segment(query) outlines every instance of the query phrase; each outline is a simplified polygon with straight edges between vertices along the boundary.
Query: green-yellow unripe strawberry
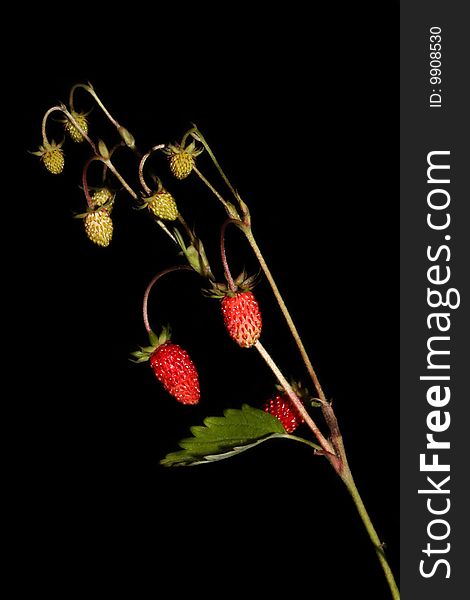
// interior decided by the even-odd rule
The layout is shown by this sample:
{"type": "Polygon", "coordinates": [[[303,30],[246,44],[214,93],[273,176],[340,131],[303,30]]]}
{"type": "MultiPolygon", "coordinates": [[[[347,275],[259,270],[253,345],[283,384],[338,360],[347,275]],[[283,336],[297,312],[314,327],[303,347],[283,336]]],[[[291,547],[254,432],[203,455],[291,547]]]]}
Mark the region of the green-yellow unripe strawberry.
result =
{"type": "Polygon", "coordinates": [[[166,190],[163,189],[147,200],[148,207],[159,219],[171,221],[176,220],[179,215],[176,203],[172,195],[166,190]]]}
{"type": "MultiPolygon", "coordinates": [[[[64,122],[64,126],[65,130],[70,136],[73,141],[77,143],[83,142],[84,138],[80,130],[68,118],[64,122]]],[[[86,134],[88,133],[88,122],[87,118],[85,114],[72,111],[71,114],[75,121],[82,131],[86,134]]]]}
{"type": "Polygon", "coordinates": [[[111,241],[113,232],[113,223],[111,218],[106,210],[97,210],[89,213],[84,218],[85,231],[89,239],[94,243],[102,247],[105,247],[109,245],[111,241]]]}
{"type": "Polygon", "coordinates": [[[48,171],[53,174],[61,174],[64,168],[64,155],[61,147],[63,142],[57,144],[53,141],[50,143],[46,141],[43,146],[40,146],[38,152],[32,152],[33,155],[39,156],[48,171]]]}

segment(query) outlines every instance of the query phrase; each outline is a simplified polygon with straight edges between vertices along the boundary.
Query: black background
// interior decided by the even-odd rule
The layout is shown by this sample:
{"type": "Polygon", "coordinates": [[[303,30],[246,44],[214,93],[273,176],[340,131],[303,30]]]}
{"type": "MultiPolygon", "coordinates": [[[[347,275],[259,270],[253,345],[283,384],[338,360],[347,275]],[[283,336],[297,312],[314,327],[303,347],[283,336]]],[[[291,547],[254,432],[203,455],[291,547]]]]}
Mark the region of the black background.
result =
{"type": "MultiPolygon", "coordinates": [[[[122,591],[129,598],[155,594],[166,585],[174,598],[197,590],[206,597],[284,592],[294,596],[328,590],[329,597],[387,598],[389,594],[376,556],[347,492],[324,459],[314,457],[306,447],[281,440],[219,464],[185,469],[163,469],[158,462],[202,418],[245,403],[259,407],[273,392],[274,378],[254,350],[240,350],[225,334],[216,301],[202,298],[195,274],[173,274],[155,288],[149,314],[155,328],[170,320],[176,341],[189,351],[200,372],[202,399],[197,407],[180,406],[162,390],[147,365],[132,365],[127,356],[146,340],[141,314],[142,293],[153,274],[179,260],[175,248],[144,212],[134,211],[129,196],[120,193],[114,214],[115,234],[109,249],[93,248],[73,214],[86,207],[78,184],[88,149],[65,141],[66,169],[62,176],[52,176],[28,152],[39,145],[41,117],[49,106],[67,98],[72,84],[90,80],[112,114],[134,134],[140,149],[179,139],[193,121],[197,123],[252,212],[254,233],[291,311],[327,395],[334,400],[353,474],[398,579],[398,405],[397,112],[396,6],[375,12],[335,6],[308,16],[293,7],[256,16],[241,7],[211,14],[131,15],[43,18],[23,38],[24,54],[12,76],[22,116],[15,123],[22,165],[16,184],[20,230],[13,247],[15,282],[14,301],[22,313],[14,328],[22,350],[12,453],[18,459],[20,547],[29,567],[24,582],[63,598],[78,590],[122,591]]],[[[177,199],[181,211],[202,237],[218,276],[222,279],[217,244],[224,211],[194,177],[181,183],[170,179],[163,159],[152,164],[177,199]]],[[[265,280],[255,289],[265,318],[262,341],[287,376],[308,379],[265,280]]],[[[257,266],[243,237],[234,230],[227,238],[229,256],[235,271],[244,265],[253,271],[257,266]]],[[[91,127],[111,145],[117,137],[96,107],[90,116],[91,127]]],[[[131,181],[135,176],[135,157],[124,152],[116,161],[131,181]]],[[[208,156],[201,156],[197,164],[216,181],[208,156]]],[[[91,98],[78,91],[76,107],[91,108],[91,98]]],[[[61,139],[60,125],[51,123],[50,138],[61,139]]]]}

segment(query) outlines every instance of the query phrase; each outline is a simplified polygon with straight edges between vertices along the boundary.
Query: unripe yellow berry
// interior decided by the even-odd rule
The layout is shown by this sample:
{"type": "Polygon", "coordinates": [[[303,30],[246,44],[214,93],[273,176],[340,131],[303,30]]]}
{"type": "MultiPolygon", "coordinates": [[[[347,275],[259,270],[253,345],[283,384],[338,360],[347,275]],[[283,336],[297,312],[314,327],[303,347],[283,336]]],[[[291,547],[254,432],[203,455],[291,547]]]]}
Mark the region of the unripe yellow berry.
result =
{"type": "Polygon", "coordinates": [[[194,157],[187,152],[183,151],[183,152],[177,154],[173,154],[170,158],[170,167],[171,171],[176,178],[182,180],[189,176],[194,166],[194,157]]]}
{"type": "MultiPolygon", "coordinates": [[[[64,123],[65,131],[69,134],[71,138],[74,142],[79,143],[83,142],[84,138],[82,134],[76,126],[72,122],[67,119],[64,123]]],[[[79,126],[83,131],[86,135],[88,132],[88,123],[87,118],[85,114],[72,111],[71,113],[74,119],[79,126]]]]}
{"type": "Polygon", "coordinates": [[[173,221],[177,219],[178,215],[178,209],[175,200],[169,192],[163,189],[148,200],[148,208],[159,218],[165,220],[173,221]]]}
{"type": "MultiPolygon", "coordinates": [[[[113,198],[113,194],[108,188],[104,187],[94,192],[91,198],[93,204],[93,208],[98,208],[104,205],[109,202],[113,198]]],[[[110,212],[112,207],[110,204],[107,208],[108,212],[110,212]]]]}
{"type": "Polygon", "coordinates": [[[91,212],[86,215],[84,221],[85,230],[88,237],[92,242],[100,246],[105,247],[109,245],[112,238],[113,230],[113,223],[111,218],[106,210],[96,210],[98,211],[91,212]]]}
{"type": "Polygon", "coordinates": [[[64,167],[64,157],[63,152],[60,147],[60,145],[58,145],[54,142],[50,143],[52,144],[47,143],[42,147],[40,148],[39,155],[43,163],[47,170],[53,174],[59,174],[63,171],[64,167]]]}

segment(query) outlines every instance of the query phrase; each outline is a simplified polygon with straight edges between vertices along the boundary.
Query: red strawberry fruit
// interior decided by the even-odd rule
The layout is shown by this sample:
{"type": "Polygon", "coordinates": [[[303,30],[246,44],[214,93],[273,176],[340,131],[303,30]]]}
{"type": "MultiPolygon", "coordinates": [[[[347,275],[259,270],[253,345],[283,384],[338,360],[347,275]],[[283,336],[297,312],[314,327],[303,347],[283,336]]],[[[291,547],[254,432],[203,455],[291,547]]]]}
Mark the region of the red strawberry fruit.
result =
{"type": "Polygon", "coordinates": [[[150,364],[157,378],[168,392],[180,402],[187,405],[192,404],[197,404],[200,398],[200,392],[198,374],[193,362],[186,351],[176,344],[167,341],[155,349],[150,357],[150,364]]]}
{"type": "Polygon", "coordinates": [[[254,345],[258,340],[260,336],[262,327],[262,319],[258,303],[254,295],[251,291],[239,291],[233,295],[229,294],[224,297],[221,302],[222,312],[225,326],[230,336],[243,348],[248,348],[254,345]]]}
{"type": "Polygon", "coordinates": [[[282,424],[287,433],[291,433],[297,429],[304,421],[304,420],[298,410],[286,394],[279,394],[267,401],[263,406],[263,410],[267,412],[278,419],[282,424]]]}

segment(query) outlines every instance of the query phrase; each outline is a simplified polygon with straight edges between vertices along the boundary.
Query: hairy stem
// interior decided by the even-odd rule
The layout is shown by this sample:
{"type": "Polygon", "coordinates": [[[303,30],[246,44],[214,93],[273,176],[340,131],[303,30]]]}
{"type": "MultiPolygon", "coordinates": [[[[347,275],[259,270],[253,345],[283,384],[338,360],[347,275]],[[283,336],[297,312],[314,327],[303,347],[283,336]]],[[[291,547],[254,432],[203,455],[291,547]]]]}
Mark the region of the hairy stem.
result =
{"type": "Polygon", "coordinates": [[[227,202],[223,197],[216,189],[206,178],[199,170],[196,166],[193,166],[193,170],[203,182],[211,191],[223,205],[229,217],[239,218],[239,214],[235,211],[235,207],[227,202]]]}
{"type": "Polygon", "coordinates": [[[222,226],[220,236],[221,254],[221,258],[223,266],[226,279],[230,289],[233,293],[237,291],[237,287],[233,279],[228,263],[226,255],[225,246],[225,233],[227,226],[233,223],[238,223],[240,222],[233,219],[228,219],[222,226]]]}
{"type": "Polygon", "coordinates": [[[201,142],[208,153],[212,161],[229,189],[236,199],[238,199],[237,193],[235,189],[221,167],[216,158],[209,145],[202,134],[196,126],[190,133],[196,140],[201,142]]]}
{"type": "Polygon", "coordinates": [[[147,185],[144,178],[143,171],[145,163],[152,153],[165,147],[165,144],[160,144],[153,147],[141,158],[138,171],[139,175],[139,179],[143,189],[147,194],[151,195],[152,191],[147,185]]]}
{"type": "Polygon", "coordinates": [[[192,270],[190,266],[184,265],[177,265],[163,270],[153,277],[149,283],[145,291],[143,299],[143,308],[142,306],[144,324],[147,332],[149,333],[152,332],[149,321],[148,314],[148,301],[150,292],[156,282],[164,276],[170,273],[175,271],[188,270],[192,270]]]}
{"type": "Polygon", "coordinates": [[[87,160],[83,168],[82,175],[82,185],[89,208],[94,208],[92,200],[90,196],[87,178],[88,169],[92,162],[97,161],[102,161],[103,159],[97,156],[93,156],[87,160]]]}
{"type": "Polygon", "coordinates": [[[46,130],[47,121],[50,115],[54,112],[60,112],[64,113],[62,106],[54,106],[47,110],[43,117],[41,129],[42,137],[44,146],[48,144],[48,140],[46,130]]]}
{"type": "Polygon", "coordinates": [[[241,228],[254,252],[263,271],[269,283],[294,339],[317,392],[319,398],[322,403],[327,401],[318,378],[307,353],[304,346],[299,333],[288,310],[281,294],[273,277],[253,235],[251,228],[243,227],[241,228]]]}
{"type": "Polygon", "coordinates": [[[85,90],[90,94],[106,116],[115,127],[119,129],[120,125],[114,118],[111,114],[107,109],[97,94],[92,86],[88,84],[75,84],[71,89],[69,97],[69,104],[72,110],[74,110],[74,95],[76,90],[80,88],[85,90]]]}
{"type": "Polygon", "coordinates": [[[393,574],[386,557],[383,546],[378,536],[366,509],[353,478],[350,470],[346,462],[346,466],[341,476],[353,500],[362,521],[370,538],[390,589],[393,600],[400,600],[400,593],[393,574]]]}

